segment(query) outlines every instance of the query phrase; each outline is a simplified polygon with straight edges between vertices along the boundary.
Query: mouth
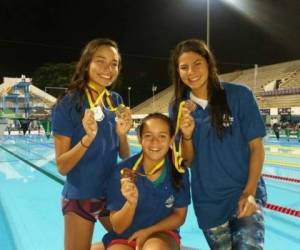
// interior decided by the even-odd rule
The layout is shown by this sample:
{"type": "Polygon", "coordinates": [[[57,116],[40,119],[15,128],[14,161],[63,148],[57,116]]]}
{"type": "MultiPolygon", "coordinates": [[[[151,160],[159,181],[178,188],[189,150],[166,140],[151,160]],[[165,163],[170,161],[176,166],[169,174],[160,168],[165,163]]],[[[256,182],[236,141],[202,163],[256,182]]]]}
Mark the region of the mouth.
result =
{"type": "Polygon", "coordinates": [[[160,152],[160,149],[155,149],[157,148],[153,149],[149,149],[149,151],[155,153],[160,152]]]}
{"type": "Polygon", "coordinates": [[[190,78],[188,79],[191,84],[192,82],[192,84],[199,81],[201,78],[199,77],[192,77],[194,78],[190,78]]]}
{"type": "Polygon", "coordinates": [[[111,78],[111,76],[107,75],[98,74],[98,78],[99,77],[103,79],[110,80],[111,78]]]}

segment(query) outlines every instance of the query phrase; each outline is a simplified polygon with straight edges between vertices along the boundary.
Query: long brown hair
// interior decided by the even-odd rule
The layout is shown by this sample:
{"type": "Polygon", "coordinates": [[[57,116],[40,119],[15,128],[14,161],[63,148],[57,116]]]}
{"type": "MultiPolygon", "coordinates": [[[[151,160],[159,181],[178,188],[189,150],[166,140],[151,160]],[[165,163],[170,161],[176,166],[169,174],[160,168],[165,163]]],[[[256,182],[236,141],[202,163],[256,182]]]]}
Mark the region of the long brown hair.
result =
{"type": "Polygon", "coordinates": [[[224,133],[225,128],[223,125],[224,119],[228,121],[231,113],[227,101],[225,92],[221,83],[218,77],[218,72],[215,59],[212,53],[208,48],[204,41],[197,39],[190,39],[178,43],[174,50],[171,52],[169,68],[170,67],[171,79],[174,86],[174,96],[172,102],[174,114],[176,114],[180,102],[185,99],[190,88],[183,83],[178,72],[179,67],[178,62],[179,58],[183,53],[190,52],[194,52],[202,56],[206,60],[208,67],[208,83],[207,87],[208,97],[208,101],[210,108],[209,110],[210,114],[211,122],[216,131],[219,138],[222,138],[224,133]]]}

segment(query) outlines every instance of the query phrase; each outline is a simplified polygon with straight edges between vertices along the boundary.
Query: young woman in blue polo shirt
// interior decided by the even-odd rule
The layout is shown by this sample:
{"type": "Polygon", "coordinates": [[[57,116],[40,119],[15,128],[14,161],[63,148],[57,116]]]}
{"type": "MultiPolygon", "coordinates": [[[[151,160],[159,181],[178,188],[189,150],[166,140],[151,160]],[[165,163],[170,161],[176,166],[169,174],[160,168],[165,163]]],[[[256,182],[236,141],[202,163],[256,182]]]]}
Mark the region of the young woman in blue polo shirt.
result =
{"type": "Polygon", "coordinates": [[[65,234],[65,250],[90,249],[95,220],[99,219],[104,223],[108,222],[108,216],[102,218],[106,200],[107,182],[117,162],[118,153],[121,158],[129,157],[129,146],[127,140],[127,133],[131,126],[131,112],[122,105],[122,98],[115,92],[106,90],[117,78],[121,67],[121,59],[117,45],[114,41],[107,39],[95,39],[88,43],[83,51],[68,89],[64,97],[60,99],[54,108],[52,117],[57,166],[60,173],[67,176],[63,191],[62,209],[64,214],[65,234]],[[118,117],[116,120],[116,112],[118,117]]]}
{"type": "Polygon", "coordinates": [[[171,250],[180,249],[180,241],[178,228],[184,223],[187,211],[187,207],[190,202],[189,180],[188,171],[184,173],[179,173],[173,165],[170,147],[173,141],[174,130],[170,120],[167,116],[159,113],[153,113],[144,118],[140,126],[138,135],[139,141],[142,147],[142,152],[118,164],[115,172],[110,181],[108,192],[108,198],[107,207],[110,211],[110,218],[114,231],[109,232],[104,236],[102,240],[106,247],[106,249],[113,250],[121,249],[126,250],[144,249],[159,250],[171,250]],[[126,172],[131,174],[124,175],[126,172]]]}
{"type": "Polygon", "coordinates": [[[264,158],[264,150],[262,138],[266,135],[264,123],[261,118],[259,110],[252,92],[246,86],[230,83],[220,82],[217,73],[215,59],[204,42],[196,39],[191,39],[179,43],[172,52],[170,63],[175,92],[173,101],[170,108],[170,116],[176,121],[179,115],[182,140],[181,144],[183,157],[191,163],[191,181],[193,205],[199,226],[203,231],[211,249],[262,249],[264,241],[264,224],[262,208],[266,201],[266,194],[265,185],[261,175],[264,158]],[[196,104],[194,110],[185,108],[181,103],[186,100],[190,100],[196,104]]]}

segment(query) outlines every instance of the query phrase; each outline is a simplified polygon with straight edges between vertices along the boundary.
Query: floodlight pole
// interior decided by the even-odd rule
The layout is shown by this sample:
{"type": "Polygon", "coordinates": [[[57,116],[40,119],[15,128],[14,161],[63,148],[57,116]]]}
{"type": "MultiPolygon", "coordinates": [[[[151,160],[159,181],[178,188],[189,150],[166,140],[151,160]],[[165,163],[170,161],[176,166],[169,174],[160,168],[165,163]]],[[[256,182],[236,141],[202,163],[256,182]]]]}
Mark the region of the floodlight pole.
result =
{"type": "Polygon", "coordinates": [[[128,103],[129,109],[131,107],[130,96],[131,86],[128,86],[128,103]]]}
{"type": "Polygon", "coordinates": [[[152,108],[154,113],[154,109],[155,95],[155,91],[157,90],[157,86],[153,85],[152,86],[152,108]]]}
{"type": "Polygon", "coordinates": [[[206,25],[207,23],[206,34],[207,32],[206,36],[206,39],[207,47],[210,48],[210,0],[207,0],[207,20],[206,25]]]}

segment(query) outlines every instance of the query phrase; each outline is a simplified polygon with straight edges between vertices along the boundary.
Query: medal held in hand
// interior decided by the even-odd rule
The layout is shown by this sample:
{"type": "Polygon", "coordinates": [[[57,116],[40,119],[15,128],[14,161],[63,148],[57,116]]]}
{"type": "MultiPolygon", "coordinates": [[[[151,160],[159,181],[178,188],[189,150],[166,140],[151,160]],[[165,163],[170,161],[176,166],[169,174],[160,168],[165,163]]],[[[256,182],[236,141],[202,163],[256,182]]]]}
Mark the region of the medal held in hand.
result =
{"type": "Polygon", "coordinates": [[[190,112],[194,112],[196,109],[196,105],[193,101],[189,99],[190,100],[186,100],[183,106],[189,110],[190,112]]]}
{"type": "Polygon", "coordinates": [[[124,104],[120,104],[116,109],[115,114],[116,112],[116,121],[120,118],[122,118],[122,115],[126,110],[127,109],[125,105],[124,104]]]}
{"type": "Polygon", "coordinates": [[[128,168],[124,168],[119,172],[121,173],[121,177],[124,178],[129,178],[131,182],[135,183],[137,175],[136,174],[132,169],[128,168]]]}
{"type": "Polygon", "coordinates": [[[94,112],[94,117],[97,122],[99,122],[103,120],[104,118],[104,114],[100,106],[96,106],[90,109],[94,112]]]}

